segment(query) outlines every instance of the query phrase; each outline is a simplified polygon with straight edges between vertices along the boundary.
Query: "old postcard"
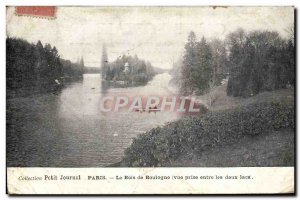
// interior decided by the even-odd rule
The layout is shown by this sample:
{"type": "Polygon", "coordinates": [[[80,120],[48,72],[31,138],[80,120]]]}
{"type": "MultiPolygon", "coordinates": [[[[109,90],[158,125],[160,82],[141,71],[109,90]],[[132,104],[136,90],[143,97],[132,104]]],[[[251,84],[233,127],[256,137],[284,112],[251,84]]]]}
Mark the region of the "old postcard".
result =
{"type": "Polygon", "coordinates": [[[143,7],[98,7],[28,6],[6,6],[6,129],[7,193],[11,195],[34,194],[294,194],[295,139],[295,68],[294,7],[143,7]]]}

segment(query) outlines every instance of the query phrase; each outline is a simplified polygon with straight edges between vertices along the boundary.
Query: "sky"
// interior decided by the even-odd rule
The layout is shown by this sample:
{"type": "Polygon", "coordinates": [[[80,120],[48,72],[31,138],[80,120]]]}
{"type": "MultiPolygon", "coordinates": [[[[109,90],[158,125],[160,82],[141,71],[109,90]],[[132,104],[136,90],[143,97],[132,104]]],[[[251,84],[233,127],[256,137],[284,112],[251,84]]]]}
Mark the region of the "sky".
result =
{"type": "Polygon", "coordinates": [[[56,19],[50,19],[36,18],[25,16],[15,16],[14,7],[8,7],[6,17],[7,36],[21,38],[35,44],[39,39],[43,44],[48,43],[57,48],[61,57],[76,62],[82,55],[86,66],[95,67],[100,67],[102,48],[103,44],[106,45],[109,61],[113,61],[118,57],[124,54],[133,56],[136,55],[140,58],[151,62],[153,66],[165,69],[169,69],[183,54],[188,35],[190,31],[194,31],[198,39],[203,36],[209,39],[216,37],[220,39],[225,39],[228,34],[234,31],[238,28],[242,28],[247,31],[258,30],[278,31],[284,38],[289,34],[285,31],[294,24],[294,7],[229,7],[225,8],[219,7],[215,8],[211,7],[57,7],[56,19]]]}

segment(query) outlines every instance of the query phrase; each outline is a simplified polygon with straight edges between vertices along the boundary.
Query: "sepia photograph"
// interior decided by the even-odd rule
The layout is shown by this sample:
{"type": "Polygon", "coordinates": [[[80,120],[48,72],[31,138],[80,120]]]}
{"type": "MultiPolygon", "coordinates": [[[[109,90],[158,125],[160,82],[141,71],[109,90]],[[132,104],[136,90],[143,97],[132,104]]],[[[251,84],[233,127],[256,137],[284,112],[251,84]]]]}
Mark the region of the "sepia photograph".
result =
{"type": "MultiPolygon", "coordinates": [[[[6,6],[6,168],[102,168],[124,169],[135,168],[217,168],[289,167],[293,169],[295,164],[295,67],[295,8],[291,6],[239,7],[216,6],[190,7],[108,7],[86,6],[6,6]]],[[[74,176],[65,178],[75,180],[84,176],[74,176]]],[[[252,179],[241,175],[238,179],[252,179]]],[[[89,176],[87,180],[102,178],[89,176]]],[[[150,175],[148,179],[162,179],[150,175]]],[[[43,175],[43,181],[50,177],[43,175]]]]}

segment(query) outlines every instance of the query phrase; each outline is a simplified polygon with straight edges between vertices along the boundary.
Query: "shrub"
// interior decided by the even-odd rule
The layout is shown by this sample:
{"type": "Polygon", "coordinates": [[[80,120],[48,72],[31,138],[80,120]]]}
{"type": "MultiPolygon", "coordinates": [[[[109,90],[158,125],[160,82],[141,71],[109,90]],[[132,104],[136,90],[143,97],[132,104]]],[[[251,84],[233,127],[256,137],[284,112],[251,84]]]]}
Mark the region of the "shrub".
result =
{"type": "Polygon", "coordinates": [[[201,152],[214,146],[219,145],[228,145],[233,143],[242,137],[248,137],[263,134],[271,130],[276,130],[284,128],[289,128],[294,129],[294,105],[290,105],[282,102],[266,102],[262,103],[256,103],[243,106],[230,110],[215,112],[209,112],[202,116],[193,116],[184,118],[174,122],[169,123],[162,127],[155,128],[141,135],[133,141],[132,145],[126,149],[122,165],[127,166],[161,166],[177,158],[184,153],[188,154],[201,156],[201,152]]]}

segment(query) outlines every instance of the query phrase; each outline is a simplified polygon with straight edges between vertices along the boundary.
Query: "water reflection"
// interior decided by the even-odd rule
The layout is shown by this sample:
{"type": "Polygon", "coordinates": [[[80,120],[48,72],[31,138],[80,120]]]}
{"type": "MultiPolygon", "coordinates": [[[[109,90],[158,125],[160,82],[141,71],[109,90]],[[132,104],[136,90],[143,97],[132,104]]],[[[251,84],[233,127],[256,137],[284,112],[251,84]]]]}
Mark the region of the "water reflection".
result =
{"type": "Polygon", "coordinates": [[[24,97],[8,99],[7,104],[7,166],[14,167],[95,167],[106,166],[120,161],[123,155],[124,149],[128,147],[131,143],[133,138],[146,131],[170,121],[177,119],[179,117],[175,113],[161,112],[154,113],[142,112],[118,112],[111,114],[104,114],[99,110],[101,97],[105,95],[116,95],[120,94],[135,95],[170,95],[171,93],[168,89],[169,75],[167,73],[157,75],[145,86],[121,88],[113,88],[108,84],[104,86],[99,74],[85,74],[83,80],[68,85],[61,92],[56,94],[52,93],[42,94],[24,97]]]}
{"type": "Polygon", "coordinates": [[[62,131],[63,139],[62,141],[64,149],[62,157],[65,158],[55,165],[64,166],[105,166],[120,161],[123,154],[124,149],[129,146],[133,138],[142,133],[154,127],[165,124],[163,123],[177,119],[179,117],[174,113],[150,113],[128,112],[121,112],[105,115],[100,110],[100,99],[105,95],[127,94],[128,95],[145,95],[150,94],[167,95],[171,94],[167,87],[170,77],[167,73],[155,76],[152,81],[145,86],[121,88],[109,88],[108,84],[104,86],[99,74],[85,74],[82,83],[74,83],[63,90],[60,96],[59,109],[60,126],[62,131]]]}

